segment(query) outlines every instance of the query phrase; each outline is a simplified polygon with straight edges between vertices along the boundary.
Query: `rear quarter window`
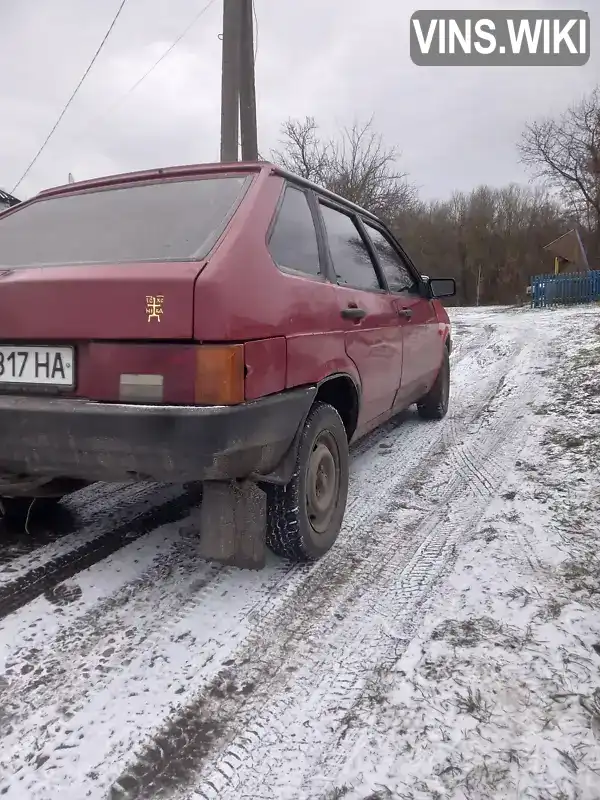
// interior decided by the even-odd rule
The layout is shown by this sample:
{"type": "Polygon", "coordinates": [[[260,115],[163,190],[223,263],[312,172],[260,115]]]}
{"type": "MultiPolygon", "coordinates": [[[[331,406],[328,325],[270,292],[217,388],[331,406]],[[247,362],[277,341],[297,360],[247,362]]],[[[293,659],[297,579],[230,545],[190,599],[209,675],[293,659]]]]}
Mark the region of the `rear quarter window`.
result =
{"type": "Polygon", "coordinates": [[[315,276],[320,274],[320,264],[317,237],[313,218],[306,193],[298,188],[289,185],[285,188],[283,200],[277,212],[269,240],[269,250],[274,261],[279,267],[296,271],[315,276]]]}
{"type": "Polygon", "coordinates": [[[189,260],[206,256],[225,228],[253,177],[236,175],[127,185],[42,199],[0,218],[0,267],[16,267],[78,264],[189,260]]]}

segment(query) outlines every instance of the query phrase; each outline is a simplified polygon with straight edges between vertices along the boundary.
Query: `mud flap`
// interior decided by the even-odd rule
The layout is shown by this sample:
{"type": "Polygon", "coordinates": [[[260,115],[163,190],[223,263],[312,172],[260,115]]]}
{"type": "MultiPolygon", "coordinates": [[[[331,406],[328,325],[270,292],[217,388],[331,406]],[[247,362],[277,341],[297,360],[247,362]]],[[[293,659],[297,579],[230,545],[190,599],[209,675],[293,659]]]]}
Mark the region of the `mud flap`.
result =
{"type": "Polygon", "coordinates": [[[266,494],[252,481],[236,482],[209,481],[203,484],[203,496],[200,512],[200,556],[207,560],[245,569],[262,569],[266,562],[266,494]]]}

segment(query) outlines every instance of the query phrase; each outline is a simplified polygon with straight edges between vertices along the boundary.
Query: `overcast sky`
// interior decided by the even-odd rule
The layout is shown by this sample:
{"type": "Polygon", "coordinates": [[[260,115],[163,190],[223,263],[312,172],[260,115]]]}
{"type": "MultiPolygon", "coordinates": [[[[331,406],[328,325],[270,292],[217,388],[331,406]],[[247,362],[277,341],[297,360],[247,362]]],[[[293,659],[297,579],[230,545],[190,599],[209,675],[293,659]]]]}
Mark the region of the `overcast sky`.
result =
{"type": "MultiPolygon", "coordinates": [[[[526,121],[558,112],[590,90],[600,78],[600,0],[545,0],[505,3],[458,0],[424,0],[417,4],[400,0],[255,0],[258,23],[257,88],[260,150],[264,154],[277,144],[279,127],[286,118],[314,115],[326,133],[373,116],[375,129],[402,152],[401,165],[421,188],[423,197],[446,197],[455,189],[467,190],[482,182],[496,185],[528,179],[519,164],[515,144],[526,121]],[[592,57],[584,68],[427,68],[413,66],[408,51],[409,19],[414,10],[425,8],[502,8],[570,8],[588,10],[592,25],[592,57]]],[[[128,0],[108,43],[44,153],[16,193],[22,199],[48,186],[65,183],[71,171],[77,180],[103,174],[175,164],[218,160],[222,0],[215,0],[184,39],[135,91],[125,94],[209,1],[201,0],[128,0]]],[[[121,0],[0,0],[0,185],[10,191],[41,144],[92,57],[121,0]]]]}

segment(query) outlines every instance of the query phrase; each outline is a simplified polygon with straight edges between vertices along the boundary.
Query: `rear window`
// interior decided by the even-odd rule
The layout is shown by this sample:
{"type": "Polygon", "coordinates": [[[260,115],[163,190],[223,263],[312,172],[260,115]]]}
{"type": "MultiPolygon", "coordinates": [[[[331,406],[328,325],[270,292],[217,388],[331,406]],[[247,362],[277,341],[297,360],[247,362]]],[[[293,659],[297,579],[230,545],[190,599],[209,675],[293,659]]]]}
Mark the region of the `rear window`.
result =
{"type": "Polygon", "coordinates": [[[40,200],[0,219],[0,267],[12,267],[187,260],[206,256],[224,229],[252,178],[248,176],[227,176],[123,186],[40,200]]]}

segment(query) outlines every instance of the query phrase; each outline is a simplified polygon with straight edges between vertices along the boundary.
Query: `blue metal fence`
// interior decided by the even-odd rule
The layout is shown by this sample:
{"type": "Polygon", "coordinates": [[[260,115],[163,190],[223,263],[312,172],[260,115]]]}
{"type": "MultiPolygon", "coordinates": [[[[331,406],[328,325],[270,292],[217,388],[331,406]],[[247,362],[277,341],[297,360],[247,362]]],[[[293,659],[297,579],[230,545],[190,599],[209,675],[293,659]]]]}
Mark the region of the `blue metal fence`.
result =
{"type": "Polygon", "coordinates": [[[543,275],[531,278],[530,290],[532,307],[537,308],[588,303],[600,301],[600,270],[577,274],[543,275]]]}

